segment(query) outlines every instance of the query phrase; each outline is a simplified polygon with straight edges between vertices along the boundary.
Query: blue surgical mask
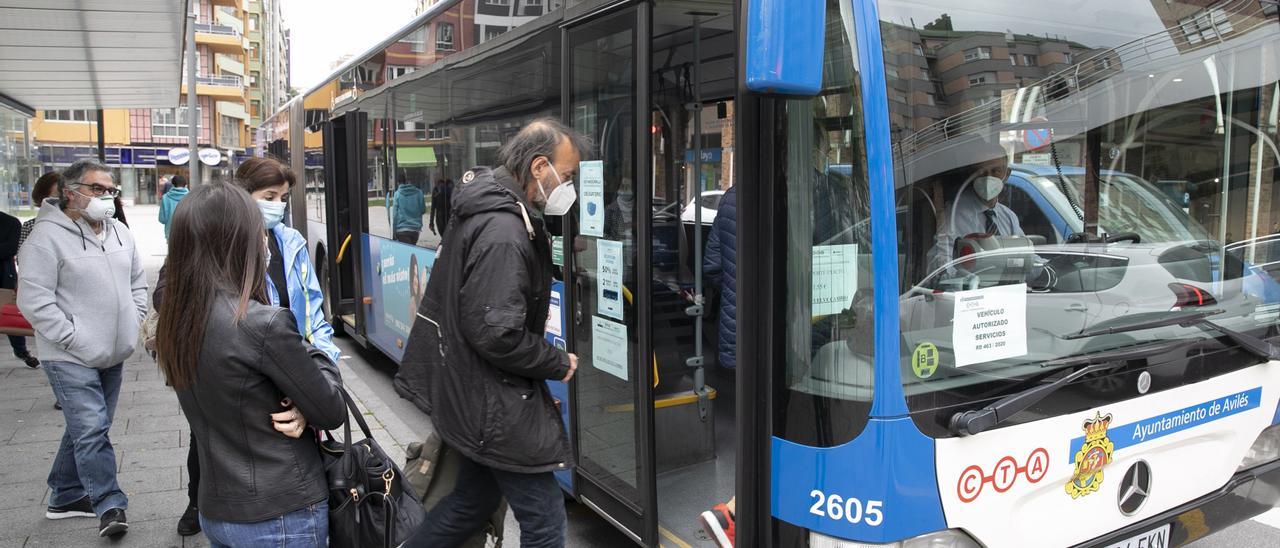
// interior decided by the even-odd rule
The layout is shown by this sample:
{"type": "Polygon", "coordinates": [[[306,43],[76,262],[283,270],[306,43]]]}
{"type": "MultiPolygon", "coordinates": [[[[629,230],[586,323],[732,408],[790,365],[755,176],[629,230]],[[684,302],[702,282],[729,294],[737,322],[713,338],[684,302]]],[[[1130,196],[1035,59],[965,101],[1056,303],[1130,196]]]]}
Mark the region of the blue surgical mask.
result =
{"type": "Polygon", "coordinates": [[[266,229],[271,230],[281,223],[285,215],[286,203],[277,201],[258,200],[257,202],[265,223],[266,229]]]}

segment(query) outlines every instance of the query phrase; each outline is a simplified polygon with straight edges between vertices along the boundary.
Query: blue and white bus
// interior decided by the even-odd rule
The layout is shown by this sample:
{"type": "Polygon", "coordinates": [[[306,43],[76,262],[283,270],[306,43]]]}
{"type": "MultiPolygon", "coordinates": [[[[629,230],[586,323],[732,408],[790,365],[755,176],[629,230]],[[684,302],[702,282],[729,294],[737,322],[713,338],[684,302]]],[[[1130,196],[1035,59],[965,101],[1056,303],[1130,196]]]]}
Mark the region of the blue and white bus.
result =
{"type": "Polygon", "coordinates": [[[577,206],[559,224],[549,339],[580,356],[583,366],[570,384],[553,383],[579,465],[560,477],[567,493],[644,546],[713,545],[698,516],[736,496],[735,539],[739,546],[1178,546],[1273,508],[1280,499],[1280,356],[1275,345],[1280,304],[1272,242],[1280,228],[1276,141],[1280,100],[1280,25],[1273,0],[974,0],[440,0],[395,34],[286,106],[258,129],[259,147],[306,173],[294,196],[293,222],[307,233],[336,328],[398,361],[447,221],[449,191],[473,165],[493,164],[501,143],[534,117],[557,116],[592,139],[579,173],[577,206]],[[737,224],[710,244],[736,255],[736,275],[704,268],[706,233],[737,224]],[[719,321],[727,296],[736,295],[734,322],[719,321]]]}

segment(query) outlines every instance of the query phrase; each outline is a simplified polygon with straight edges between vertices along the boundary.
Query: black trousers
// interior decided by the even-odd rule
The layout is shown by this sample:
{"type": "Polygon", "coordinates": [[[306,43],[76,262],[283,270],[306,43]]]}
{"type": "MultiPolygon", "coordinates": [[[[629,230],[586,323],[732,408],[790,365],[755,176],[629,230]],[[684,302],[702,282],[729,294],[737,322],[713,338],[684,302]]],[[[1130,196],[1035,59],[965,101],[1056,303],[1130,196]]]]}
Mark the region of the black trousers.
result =
{"type": "Polygon", "coordinates": [[[16,357],[24,358],[29,355],[29,353],[26,338],[21,336],[14,336],[10,335],[8,338],[14,353],[16,357]]]}
{"type": "Polygon", "coordinates": [[[563,493],[552,472],[529,474],[507,472],[483,466],[464,457],[454,490],[435,506],[415,533],[403,544],[403,548],[451,548],[460,546],[483,528],[505,497],[520,526],[520,547],[525,548],[563,548],[565,544],[566,514],[563,493]]]}
{"type": "Polygon", "coordinates": [[[193,432],[190,437],[189,452],[187,458],[188,475],[189,481],[188,487],[189,505],[193,507],[198,506],[198,495],[200,475],[200,470],[196,445],[196,439],[193,432]]]}

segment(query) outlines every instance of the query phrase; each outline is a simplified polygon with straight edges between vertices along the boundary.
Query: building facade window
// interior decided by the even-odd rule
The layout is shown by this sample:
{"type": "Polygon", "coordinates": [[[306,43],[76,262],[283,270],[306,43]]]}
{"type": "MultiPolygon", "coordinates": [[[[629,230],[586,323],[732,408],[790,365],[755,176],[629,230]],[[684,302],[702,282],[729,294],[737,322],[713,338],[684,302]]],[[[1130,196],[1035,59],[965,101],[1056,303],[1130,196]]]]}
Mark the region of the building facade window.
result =
{"type": "Polygon", "coordinates": [[[426,28],[423,27],[408,34],[399,41],[402,43],[408,44],[411,52],[418,53],[425,52],[425,40],[426,28]]]}
{"type": "Polygon", "coordinates": [[[984,72],[978,73],[969,76],[968,81],[970,86],[974,86],[995,83],[996,81],[996,74],[992,72],[984,72]]]}
{"type": "Polygon", "coordinates": [[[390,66],[386,68],[387,74],[387,80],[394,80],[404,76],[415,71],[416,67],[406,66],[390,66]]]}
{"type": "Polygon", "coordinates": [[[919,44],[912,44],[913,53],[918,56],[925,56],[924,48],[919,44]]]}
{"type": "Polygon", "coordinates": [[[1029,66],[1033,66],[1037,65],[1036,56],[1031,54],[1023,54],[1023,65],[1029,66]]]}
{"type": "Polygon", "coordinates": [[[84,122],[93,122],[97,121],[97,114],[96,110],[46,110],[44,113],[44,120],[49,121],[84,122]]]}
{"type": "Polygon", "coordinates": [[[491,40],[505,33],[508,29],[504,26],[500,26],[486,25],[484,28],[484,37],[485,41],[491,40]]]}
{"type": "MultiPolygon", "coordinates": [[[[152,135],[159,137],[188,137],[188,108],[184,106],[173,109],[152,109],[152,135]]],[[[197,117],[202,113],[202,109],[197,108],[197,117]]]]}
{"type": "Polygon", "coordinates": [[[251,116],[258,118],[262,118],[262,106],[260,100],[251,100],[251,116]]]}
{"type": "Polygon", "coordinates": [[[259,71],[250,71],[250,78],[249,78],[251,86],[258,86],[260,77],[259,71]]]}
{"type": "Polygon", "coordinates": [[[977,47],[964,51],[964,59],[966,62],[980,60],[991,59],[991,47],[977,47]]]}
{"type": "Polygon", "coordinates": [[[498,6],[510,6],[510,0],[484,0],[485,5],[498,6]]]}
{"type": "Polygon", "coordinates": [[[444,22],[436,24],[436,50],[451,51],[455,49],[454,32],[454,24],[444,22]]]}
{"type": "Polygon", "coordinates": [[[259,16],[256,14],[250,14],[248,21],[248,30],[252,32],[253,31],[257,31],[259,28],[259,16]]]}
{"type": "Polygon", "coordinates": [[[1017,56],[1013,54],[1012,53],[1009,57],[1010,63],[1012,66],[1017,66],[1017,56]]]}
{"type": "Polygon", "coordinates": [[[241,147],[241,123],[239,119],[227,116],[219,116],[219,144],[224,147],[237,148],[241,147]]]}

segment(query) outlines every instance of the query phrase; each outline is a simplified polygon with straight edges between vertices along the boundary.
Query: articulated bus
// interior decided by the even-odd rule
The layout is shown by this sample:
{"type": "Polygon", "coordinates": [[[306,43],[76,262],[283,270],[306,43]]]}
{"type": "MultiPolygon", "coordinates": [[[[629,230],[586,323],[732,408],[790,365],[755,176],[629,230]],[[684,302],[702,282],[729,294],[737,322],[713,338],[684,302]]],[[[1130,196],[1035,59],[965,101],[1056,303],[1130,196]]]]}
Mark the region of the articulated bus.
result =
{"type": "Polygon", "coordinates": [[[558,476],[567,493],[644,546],[709,545],[699,514],[736,496],[736,541],[739,546],[1178,546],[1268,510],[1280,501],[1280,317],[1277,119],[1280,109],[1280,25],[1273,0],[973,0],[440,0],[381,43],[288,104],[257,129],[257,147],[304,173],[292,199],[292,222],[306,233],[334,326],[361,344],[399,361],[447,222],[449,196],[472,166],[495,164],[500,146],[531,119],[556,116],[591,139],[576,180],[578,202],[558,225],[548,340],[580,356],[582,366],[570,384],[550,383],[573,443],[577,467],[558,476]],[[706,245],[732,262],[709,265],[706,245]]]}

